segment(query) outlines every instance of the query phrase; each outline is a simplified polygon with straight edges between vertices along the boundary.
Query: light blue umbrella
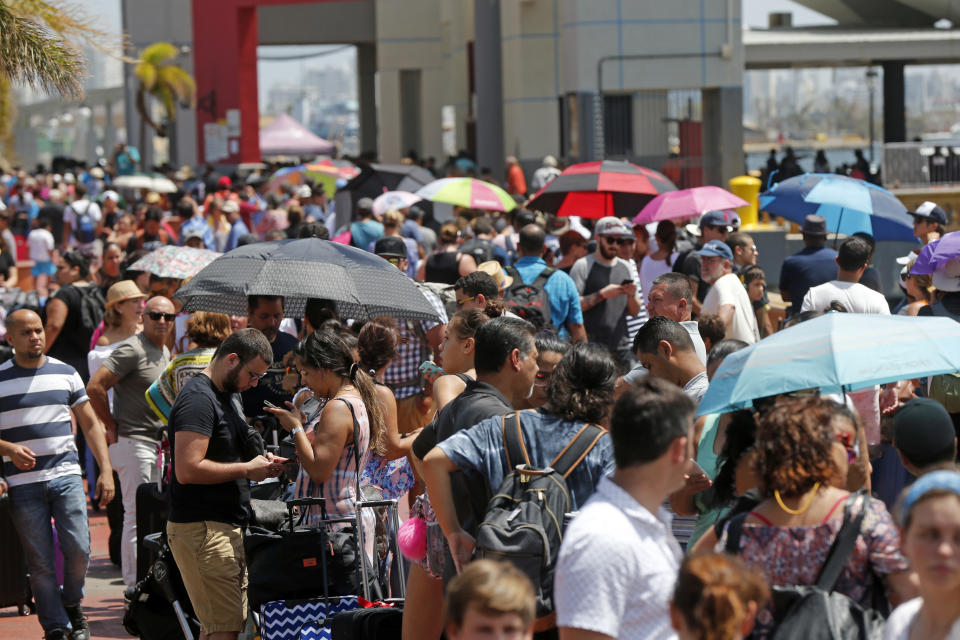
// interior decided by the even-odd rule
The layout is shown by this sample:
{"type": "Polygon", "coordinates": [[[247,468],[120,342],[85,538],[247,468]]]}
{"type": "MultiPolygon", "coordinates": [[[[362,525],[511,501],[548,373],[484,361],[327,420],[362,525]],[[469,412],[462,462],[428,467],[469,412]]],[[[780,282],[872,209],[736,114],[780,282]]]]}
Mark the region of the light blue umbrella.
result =
{"type": "Polygon", "coordinates": [[[825,217],[828,231],[849,236],[857,232],[866,232],[878,240],[914,241],[912,219],[905,207],[895,195],[880,187],[859,179],[833,174],[804,174],[779,182],[759,196],[759,209],[802,225],[806,216],[810,214],[817,214],[825,217]]]}
{"type": "Polygon", "coordinates": [[[722,413],[750,407],[753,399],[818,387],[822,393],[841,393],[899,380],[960,371],[960,323],[945,317],[916,317],[832,312],[776,333],[726,357],[716,372],[698,410],[698,414],[722,413]]]}

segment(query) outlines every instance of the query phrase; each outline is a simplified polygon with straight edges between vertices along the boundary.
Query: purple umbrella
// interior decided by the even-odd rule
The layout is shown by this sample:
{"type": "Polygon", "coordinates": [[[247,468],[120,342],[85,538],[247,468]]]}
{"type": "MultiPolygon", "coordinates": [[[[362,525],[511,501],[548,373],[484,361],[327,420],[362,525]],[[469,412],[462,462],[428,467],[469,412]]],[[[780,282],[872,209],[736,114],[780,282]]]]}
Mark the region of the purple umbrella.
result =
{"type": "Polygon", "coordinates": [[[927,244],[921,251],[909,273],[918,275],[931,274],[943,267],[950,259],[960,257],[960,230],[946,234],[942,237],[927,244]]]}

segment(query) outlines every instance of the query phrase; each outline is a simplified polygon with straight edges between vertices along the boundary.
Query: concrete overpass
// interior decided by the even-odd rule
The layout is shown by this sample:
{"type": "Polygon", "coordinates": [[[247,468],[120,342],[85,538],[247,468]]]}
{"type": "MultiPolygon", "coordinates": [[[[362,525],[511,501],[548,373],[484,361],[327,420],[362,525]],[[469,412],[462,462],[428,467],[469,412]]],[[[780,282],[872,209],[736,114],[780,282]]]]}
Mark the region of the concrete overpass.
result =
{"type": "MultiPolygon", "coordinates": [[[[743,29],[745,69],[810,68],[864,66],[883,66],[883,142],[906,142],[905,88],[904,67],[910,64],[960,64],[960,30],[934,28],[930,26],[913,28],[874,28],[840,26],[811,28],[743,29]]],[[[868,0],[887,12],[885,16],[901,15],[893,9],[902,10],[905,18],[910,7],[892,7],[906,3],[891,0],[868,0]]],[[[855,0],[829,0],[841,8],[860,4],[855,0]]],[[[819,1],[807,0],[804,4],[819,11],[819,1]]]]}

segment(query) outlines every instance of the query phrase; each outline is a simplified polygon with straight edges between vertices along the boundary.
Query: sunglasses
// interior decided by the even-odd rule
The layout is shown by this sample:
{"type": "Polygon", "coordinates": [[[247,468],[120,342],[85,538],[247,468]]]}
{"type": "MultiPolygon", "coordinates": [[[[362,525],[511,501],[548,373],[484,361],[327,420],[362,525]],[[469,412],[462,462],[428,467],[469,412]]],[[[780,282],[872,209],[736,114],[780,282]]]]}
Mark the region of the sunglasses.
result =
{"type": "Polygon", "coordinates": [[[173,322],[176,318],[176,314],[172,313],[152,312],[147,312],[147,316],[152,320],[158,323],[161,319],[167,322],[173,322]]]}
{"type": "Polygon", "coordinates": [[[624,246],[632,244],[636,242],[635,238],[620,238],[604,236],[600,238],[609,244],[614,244],[624,246]]]}
{"type": "Polygon", "coordinates": [[[846,450],[848,458],[848,463],[852,463],[856,461],[858,457],[858,438],[846,432],[836,433],[837,440],[843,445],[846,450]]]}
{"type": "Polygon", "coordinates": [[[386,260],[390,263],[395,266],[400,266],[401,260],[403,260],[403,258],[395,257],[385,257],[386,260]]]}

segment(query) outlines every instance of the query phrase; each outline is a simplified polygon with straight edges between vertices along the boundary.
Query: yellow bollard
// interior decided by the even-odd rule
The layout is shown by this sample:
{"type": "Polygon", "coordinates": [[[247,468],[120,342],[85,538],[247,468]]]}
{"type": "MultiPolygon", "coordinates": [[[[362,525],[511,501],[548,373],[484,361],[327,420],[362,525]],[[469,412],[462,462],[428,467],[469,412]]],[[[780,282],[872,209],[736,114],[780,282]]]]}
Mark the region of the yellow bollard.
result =
{"type": "Polygon", "coordinates": [[[728,184],[730,192],[747,201],[749,205],[741,207],[736,210],[741,220],[741,229],[748,229],[757,227],[759,223],[758,216],[758,197],[760,192],[761,182],[758,178],[746,175],[742,175],[731,179],[728,184]]]}

